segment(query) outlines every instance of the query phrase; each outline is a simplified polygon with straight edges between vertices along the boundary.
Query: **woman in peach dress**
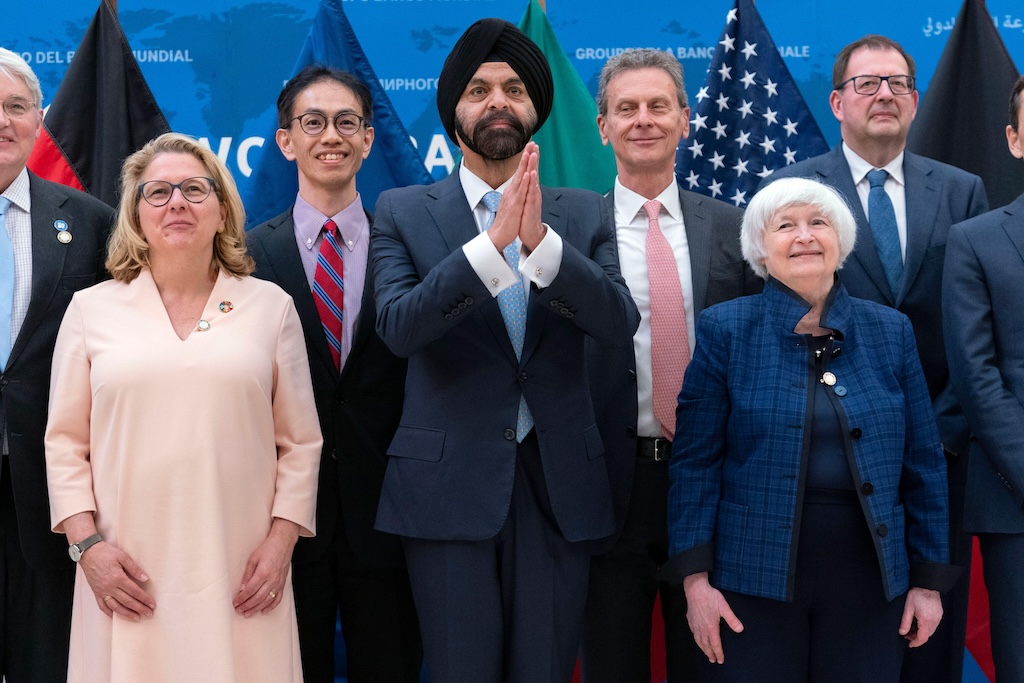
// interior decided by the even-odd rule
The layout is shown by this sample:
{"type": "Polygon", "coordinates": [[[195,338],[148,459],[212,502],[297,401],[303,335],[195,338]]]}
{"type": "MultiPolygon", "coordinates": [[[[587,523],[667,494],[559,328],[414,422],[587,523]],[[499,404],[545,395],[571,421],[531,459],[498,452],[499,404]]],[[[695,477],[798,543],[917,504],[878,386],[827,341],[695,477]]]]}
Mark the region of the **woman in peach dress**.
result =
{"type": "Polygon", "coordinates": [[[214,154],[186,136],[166,133],[125,161],[119,219],[110,243],[107,267],[114,279],[76,294],[65,316],[55,348],[46,452],[53,530],[66,534],[77,563],[68,680],[85,682],[258,681],[302,681],[290,572],[291,552],[297,537],[313,535],[321,441],[301,327],[290,298],[278,286],[248,277],[253,267],[244,249],[244,211],[230,175],[214,154]]]}

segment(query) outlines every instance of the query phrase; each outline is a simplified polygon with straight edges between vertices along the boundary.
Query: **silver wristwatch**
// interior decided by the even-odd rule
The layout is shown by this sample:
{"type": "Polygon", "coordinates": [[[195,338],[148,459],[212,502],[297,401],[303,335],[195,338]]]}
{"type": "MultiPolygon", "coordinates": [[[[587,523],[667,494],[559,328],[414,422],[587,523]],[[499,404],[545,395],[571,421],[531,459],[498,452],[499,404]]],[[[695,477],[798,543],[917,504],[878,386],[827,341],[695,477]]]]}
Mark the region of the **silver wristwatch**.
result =
{"type": "Polygon", "coordinates": [[[94,534],[77,543],[70,545],[68,551],[70,557],[75,563],[79,562],[86,550],[104,539],[98,534],[94,534]]]}

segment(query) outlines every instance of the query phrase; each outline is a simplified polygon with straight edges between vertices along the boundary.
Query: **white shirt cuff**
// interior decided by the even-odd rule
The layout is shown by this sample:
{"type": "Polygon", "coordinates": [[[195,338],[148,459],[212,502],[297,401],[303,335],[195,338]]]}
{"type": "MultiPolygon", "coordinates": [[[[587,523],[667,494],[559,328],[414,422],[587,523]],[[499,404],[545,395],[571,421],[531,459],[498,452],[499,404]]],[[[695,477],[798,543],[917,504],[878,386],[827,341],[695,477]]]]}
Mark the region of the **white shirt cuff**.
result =
{"type": "Polygon", "coordinates": [[[522,249],[520,253],[520,260],[519,269],[524,277],[541,288],[547,288],[558,274],[563,252],[563,245],[562,238],[545,223],[546,231],[545,236],[531,254],[524,259],[522,249]]]}
{"type": "Polygon", "coordinates": [[[496,248],[486,232],[483,232],[465,244],[462,248],[469,263],[493,298],[504,289],[521,281],[505,260],[503,256],[496,248]]]}

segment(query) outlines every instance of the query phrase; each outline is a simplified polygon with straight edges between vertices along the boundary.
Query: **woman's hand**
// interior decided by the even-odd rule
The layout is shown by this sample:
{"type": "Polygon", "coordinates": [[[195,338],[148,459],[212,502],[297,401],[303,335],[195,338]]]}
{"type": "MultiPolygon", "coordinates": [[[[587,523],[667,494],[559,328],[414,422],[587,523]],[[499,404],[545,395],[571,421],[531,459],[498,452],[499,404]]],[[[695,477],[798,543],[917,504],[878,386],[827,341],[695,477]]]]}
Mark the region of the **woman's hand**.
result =
{"type": "Polygon", "coordinates": [[[266,613],[274,609],[280,602],[288,575],[293,549],[299,534],[299,526],[293,522],[278,518],[274,518],[270,532],[267,537],[251,554],[246,565],[241,585],[232,602],[236,612],[248,618],[257,612],[266,613]]]}
{"type": "Polygon", "coordinates": [[[707,572],[689,575],[682,581],[687,603],[687,621],[697,644],[712,663],[725,663],[720,631],[720,622],[724,619],[727,625],[736,633],[742,632],[744,627],[731,609],[722,593],[710,585],[707,572]]]}
{"type": "Polygon", "coordinates": [[[109,617],[116,613],[137,623],[143,617],[151,617],[155,606],[155,600],[138,584],[148,581],[149,577],[126,552],[105,541],[101,541],[90,548],[82,557],[79,563],[83,570],[99,607],[109,617]]]}
{"type": "Polygon", "coordinates": [[[909,647],[919,647],[927,642],[937,627],[943,615],[943,609],[938,591],[921,588],[911,588],[907,594],[902,618],[898,632],[909,641],[909,647]]]}
{"type": "MultiPolygon", "coordinates": [[[[126,552],[105,541],[100,541],[86,550],[79,562],[100,609],[110,618],[114,612],[137,623],[142,617],[151,617],[155,608],[155,601],[139,584],[150,579],[126,552]]],[[[66,534],[70,543],[77,543],[97,533],[93,513],[89,511],[76,514],[64,520],[60,526],[66,534]]]]}

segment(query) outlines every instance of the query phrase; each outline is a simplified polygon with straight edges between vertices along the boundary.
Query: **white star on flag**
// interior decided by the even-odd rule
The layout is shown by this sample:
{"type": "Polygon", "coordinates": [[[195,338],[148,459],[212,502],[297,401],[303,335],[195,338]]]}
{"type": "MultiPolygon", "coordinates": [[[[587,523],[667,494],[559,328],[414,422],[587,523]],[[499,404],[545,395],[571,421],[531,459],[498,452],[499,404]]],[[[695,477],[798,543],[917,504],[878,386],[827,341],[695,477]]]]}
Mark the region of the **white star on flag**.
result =
{"type": "Polygon", "coordinates": [[[754,5],[753,0],[737,0],[729,12],[704,85],[698,92],[691,120],[691,137],[680,144],[677,155],[676,173],[680,183],[695,191],[743,206],[754,193],[759,183],[773,171],[802,159],[826,152],[828,147],[754,5]]]}

